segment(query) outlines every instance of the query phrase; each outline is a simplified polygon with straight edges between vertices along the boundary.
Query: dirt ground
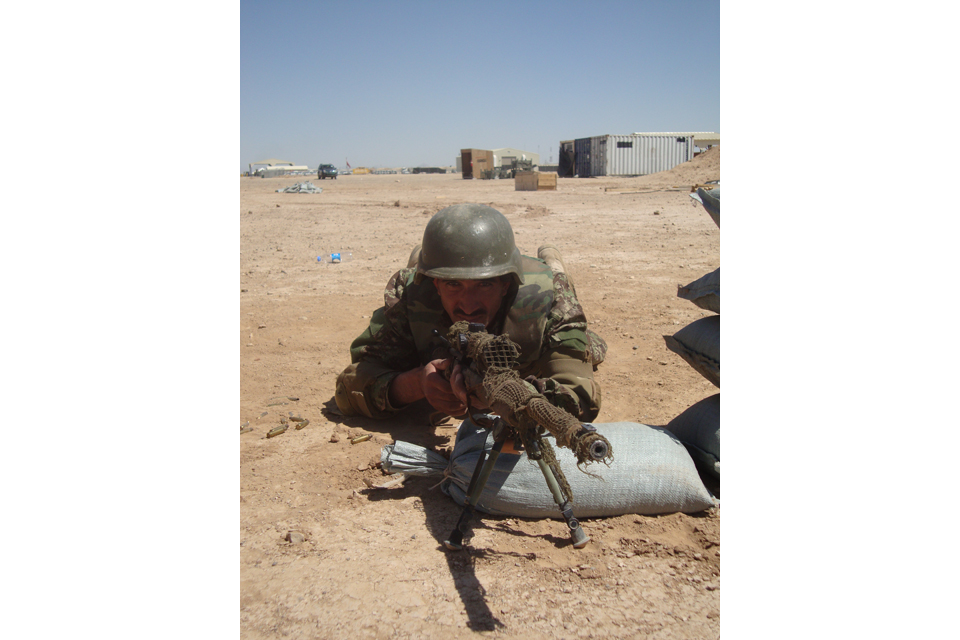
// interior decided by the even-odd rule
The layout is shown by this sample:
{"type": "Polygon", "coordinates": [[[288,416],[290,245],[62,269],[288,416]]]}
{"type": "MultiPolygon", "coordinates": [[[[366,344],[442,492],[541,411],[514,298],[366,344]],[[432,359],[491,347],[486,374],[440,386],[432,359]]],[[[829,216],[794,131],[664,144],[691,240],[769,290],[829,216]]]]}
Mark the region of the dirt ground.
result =
{"type": "Polygon", "coordinates": [[[240,178],[240,302],[241,421],[251,429],[240,436],[240,629],[242,638],[636,638],[717,638],[720,634],[720,507],[703,513],[597,518],[581,522],[591,541],[584,549],[573,550],[562,522],[486,516],[475,520],[463,552],[444,552],[442,542],[454,526],[461,509],[428,478],[410,478],[400,487],[375,490],[364,482],[386,479],[379,466],[381,447],[400,439],[449,453],[458,423],[431,428],[425,408],[415,406],[388,421],[341,417],[330,411],[336,376],[349,362],[348,345],[365,327],[389,277],[405,263],[431,214],[450,204],[475,201],[496,207],[512,222],[520,252],[531,256],[545,242],[559,246],[591,327],[608,342],[609,354],[597,373],[603,397],[598,424],[623,420],[659,426],[718,390],[665,346],[663,337],[710,313],[676,296],[676,290],[720,266],[720,229],[689,195],[691,185],[721,178],[718,147],[668,172],[636,178],[559,178],[556,191],[516,191],[513,180],[464,180],[458,175],[360,175],[320,181],[316,177],[240,178]],[[306,427],[266,438],[290,414],[310,420],[306,427]],[[321,195],[275,192],[303,180],[323,188],[321,195]],[[337,251],[345,256],[341,264],[319,263],[316,257],[337,251]],[[373,438],[354,445],[350,439],[367,433],[373,438]]]}

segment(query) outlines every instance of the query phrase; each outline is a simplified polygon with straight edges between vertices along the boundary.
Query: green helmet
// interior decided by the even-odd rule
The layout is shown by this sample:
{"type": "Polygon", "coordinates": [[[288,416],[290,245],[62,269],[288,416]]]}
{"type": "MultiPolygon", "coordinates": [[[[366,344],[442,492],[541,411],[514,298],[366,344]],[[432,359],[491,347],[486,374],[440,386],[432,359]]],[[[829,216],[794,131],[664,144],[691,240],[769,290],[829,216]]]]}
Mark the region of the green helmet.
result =
{"type": "Polygon", "coordinates": [[[515,244],[514,235],[511,225],[502,213],[491,207],[480,204],[468,203],[449,206],[439,211],[429,221],[424,232],[421,251],[417,263],[417,283],[424,277],[454,280],[479,280],[511,273],[519,286],[523,284],[521,255],[515,244]]]}

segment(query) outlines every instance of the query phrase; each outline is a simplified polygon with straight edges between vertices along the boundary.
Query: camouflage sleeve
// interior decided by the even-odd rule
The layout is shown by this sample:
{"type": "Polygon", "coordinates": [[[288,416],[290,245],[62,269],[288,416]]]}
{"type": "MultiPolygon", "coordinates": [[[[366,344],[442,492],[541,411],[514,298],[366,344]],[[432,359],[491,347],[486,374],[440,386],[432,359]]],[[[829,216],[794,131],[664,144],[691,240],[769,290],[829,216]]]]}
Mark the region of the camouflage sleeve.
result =
{"type": "Polygon", "coordinates": [[[368,328],[352,342],[350,350],[352,364],[343,371],[338,378],[335,398],[340,409],[348,415],[360,414],[375,418],[383,418],[395,413],[403,407],[393,407],[389,401],[389,390],[391,381],[401,373],[420,366],[418,353],[410,330],[405,305],[400,303],[410,270],[404,269],[395,274],[388,283],[384,293],[385,306],[374,311],[368,328]]]}
{"type": "Polygon", "coordinates": [[[554,278],[555,300],[547,321],[544,338],[544,348],[539,359],[534,364],[534,375],[542,380],[540,391],[554,404],[566,409],[584,421],[593,421],[599,412],[601,404],[600,388],[593,374],[606,355],[607,346],[603,339],[587,327],[587,321],[572,284],[563,273],[555,273],[554,278]]]}
{"type": "Polygon", "coordinates": [[[587,327],[587,321],[582,307],[578,300],[573,286],[564,273],[555,273],[553,282],[554,286],[555,300],[549,316],[545,333],[546,348],[551,349],[564,348],[579,352],[581,359],[591,364],[594,371],[605,359],[607,348],[605,341],[598,335],[587,327]]]}

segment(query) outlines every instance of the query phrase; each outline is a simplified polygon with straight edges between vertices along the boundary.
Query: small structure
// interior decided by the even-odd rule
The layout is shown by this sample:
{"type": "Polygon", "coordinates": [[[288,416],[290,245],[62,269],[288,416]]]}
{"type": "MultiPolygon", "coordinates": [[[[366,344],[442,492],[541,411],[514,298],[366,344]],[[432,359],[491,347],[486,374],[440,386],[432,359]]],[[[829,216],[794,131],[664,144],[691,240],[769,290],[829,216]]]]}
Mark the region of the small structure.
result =
{"type": "Polygon", "coordinates": [[[511,148],[502,148],[492,150],[494,155],[494,165],[497,167],[508,167],[519,162],[525,162],[537,168],[540,164],[540,155],[537,153],[511,148]]]}
{"type": "Polygon", "coordinates": [[[704,151],[712,147],[720,145],[720,134],[712,132],[694,132],[695,145],[702,151],[704,151]]]}
{"type": "Polygon", "coordinates": [[[573,177],[575,174],[575,152],[574,148],[575,140],[568,140],[566,141],[561,141],[559,145],[559,153],[557,173],[559,177],[573,177]]]}
{"type": "Polygon", "coordinates": [[[501,148],[493,150],[473,149],[461,149],[461,154],[457,161],[457,171],[461,173],[464,179],[491,179],[505,177],[513,177],[517,171],[525,169],[530,170],[539,166],[540,162],[540,154],[512,148],[501,148]]]}
{"type": "Polygon", "coordinates": [[[261,175],[261,177],[272,177],[281,176],[289,172],[294,172],[298,171],[309,172],[307,165],[294,165],[292,162],[272,158],[261,161],[248,164],[251,175],[261,175]],[[258,167],[255,171],[254,167],[258,167]]]}
{"type": "Polygon", "coordinates": [[[474,149],[461,149],[461,159],[462,175],[463,179],[491,179],[493,176],[494,163],[493,152],[490,150],[474,149]]]}

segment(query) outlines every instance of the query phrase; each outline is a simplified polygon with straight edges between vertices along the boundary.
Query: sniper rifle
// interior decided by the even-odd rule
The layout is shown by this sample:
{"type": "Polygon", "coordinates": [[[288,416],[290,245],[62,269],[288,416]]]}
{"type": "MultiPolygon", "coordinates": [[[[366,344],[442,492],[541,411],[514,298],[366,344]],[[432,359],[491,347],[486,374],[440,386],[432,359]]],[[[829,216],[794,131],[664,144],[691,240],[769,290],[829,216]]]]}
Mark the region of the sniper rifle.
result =
{"type": "Polygon", "coordinates": [[[589,423],[582,423],[570,413],[552,404],[531,384],[518,375],[520,348],[506,334],[497,336],[488,334],[481,323],[456,322],[450,329],[446,338],[434,330],[435,339],[442,343],[450,357],[460,366],[468,394],[468,414],[475,403],[487,408],[488,413],[472,414],[473,421],[480,426],[493,430],[494,443],[488,460],[486,450],[482,449],[467,490],[465,505],[455,529],[443,543],[448,550],[463,549],[463,536],[466,532],[475,507],[505,443],[519,440],[530,459],[538,463],[553,497],[571,532],[574,548],[583,548],[589,541],[572,511],[572,491],[557,461],[553,448],[544,437],[548,433],[554,436],[557,445],[570,449],[577,458],[579,468],[593,462],[611,463],[613,457],[610,442],[589,423]]]}

